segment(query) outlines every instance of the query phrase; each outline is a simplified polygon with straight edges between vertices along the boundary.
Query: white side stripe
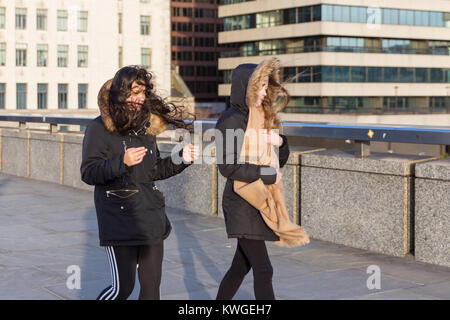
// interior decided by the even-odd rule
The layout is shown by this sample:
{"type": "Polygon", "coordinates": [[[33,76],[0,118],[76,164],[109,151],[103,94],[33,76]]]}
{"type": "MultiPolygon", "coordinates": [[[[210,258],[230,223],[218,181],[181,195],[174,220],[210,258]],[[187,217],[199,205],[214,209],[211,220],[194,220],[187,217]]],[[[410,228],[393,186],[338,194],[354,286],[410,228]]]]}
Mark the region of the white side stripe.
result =
{"type": "Polygon", "coordinates": [[[115,258],[113,247],[106,247],[106,250],[110,265],[111,272],[112,284],[111,288],[104,293],[99,299],[100,300],[112,300],[116,298],[119,292],[119,278],[116,259],[115,258]]]}

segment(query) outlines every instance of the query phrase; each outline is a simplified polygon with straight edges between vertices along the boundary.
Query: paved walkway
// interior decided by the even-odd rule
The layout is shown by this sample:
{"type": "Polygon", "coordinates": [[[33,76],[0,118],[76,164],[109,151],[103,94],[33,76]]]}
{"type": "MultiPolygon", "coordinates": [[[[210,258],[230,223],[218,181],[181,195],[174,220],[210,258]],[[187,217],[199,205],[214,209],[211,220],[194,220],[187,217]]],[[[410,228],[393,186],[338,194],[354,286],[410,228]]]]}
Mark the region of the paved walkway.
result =
{"type": "MultiPolygon", "coordinates": [[[[98,293],[110,284],[111,278],[106,253],[98,244],[97,225],[92,193],[60,185],[0,174],[0,299],[95,299],[98,293]],[[69,289],[66,282],[71,275],[67,271],[69,266],[79,267],[81,278],[81,289],[69,289]]],[[[450,299],[450,269],[417,262],[410,258],[396,258],[316,240],[312,240],[310,244],[304,247],[291,249],[281,248],[269,243],[268,247],[274,269],[273,285],[278,299],[450,299]],[[369,290],[367,286],[368,277],[367,268],[372,265],[379,266],[381,273],[381,288],[369,290]]],[[[168,208],[167,212],[173,226],[172,234],[165,242],[165,247],[161,293],[162,299],[214,299],[221,279],[231,262],[235,248],[235,240],[226,239],[223,219],[202,216],[189,212],[168,208]]],[[[254,299],[251,272],[236,295],[235,299],[254,299]]],[[[137,283],[131,299],[137,299],[139,287],[137,283]]]]}

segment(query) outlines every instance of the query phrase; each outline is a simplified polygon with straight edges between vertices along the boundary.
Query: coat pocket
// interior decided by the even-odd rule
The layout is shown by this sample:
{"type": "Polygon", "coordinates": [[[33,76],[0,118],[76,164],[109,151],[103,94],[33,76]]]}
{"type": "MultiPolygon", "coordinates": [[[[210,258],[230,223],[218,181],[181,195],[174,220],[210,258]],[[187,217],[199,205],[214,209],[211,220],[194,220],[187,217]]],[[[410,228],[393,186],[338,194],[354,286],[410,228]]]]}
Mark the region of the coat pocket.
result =
{"type": "Polygon", "coordinates": [[[106,196],[103,200],[103,206],[105,207],[105,211],[111,214],[131,214],[137,211],[140,202],[139,197],[139,189],[112,189],[110,190],[106,190],[106,196]]]}

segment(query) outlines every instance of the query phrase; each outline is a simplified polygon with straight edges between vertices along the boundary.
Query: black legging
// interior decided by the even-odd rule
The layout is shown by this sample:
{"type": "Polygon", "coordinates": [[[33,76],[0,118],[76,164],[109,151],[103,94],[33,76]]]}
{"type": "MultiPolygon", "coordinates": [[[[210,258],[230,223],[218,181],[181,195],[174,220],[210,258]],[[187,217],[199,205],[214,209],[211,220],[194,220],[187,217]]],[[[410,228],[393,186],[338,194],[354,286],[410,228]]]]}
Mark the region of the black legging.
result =
{"type": "Polygon", "coordinates": [[[219,300],[228,300],[232,299],[239,288],[246,274],[253,268],[254,286],[254,292],[256,300],[274,300],[275,298],[272,283],[273,269],[268,255],[266,246],[264,240],[254,240],[239,238],[234,258],[231,266],[221,282],[216,299],[219,300]]]}
{"type": "Polygon", "coordinates": [[[139,265],[138,270],[138,274],[140,286],[139,300],[160,300],[160,291],[161,275],[163,255],[163,241],[155,244],[140,246],[120,246],[106,247],[111,269],[112,281],[112,285],[104,289],[97,298],[97,300],[124,300],[128,298],[134,289],[137,265],[139,265]]]}

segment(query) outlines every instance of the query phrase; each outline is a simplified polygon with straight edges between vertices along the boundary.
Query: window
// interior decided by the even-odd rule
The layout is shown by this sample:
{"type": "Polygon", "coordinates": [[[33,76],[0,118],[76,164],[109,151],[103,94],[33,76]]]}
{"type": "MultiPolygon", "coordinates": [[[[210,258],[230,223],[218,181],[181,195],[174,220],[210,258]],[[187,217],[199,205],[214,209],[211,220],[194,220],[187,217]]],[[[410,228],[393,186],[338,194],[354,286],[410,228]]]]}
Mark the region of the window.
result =
{"type": "Polygon", "coordinates": [[[351,67],[351,81],[354,82],[365,82],[366,80],[366,68],[364,67],[359,67],[353,66],[355,67],[351,67]]]}
{"type": "Polygon", "coordinates": [[[296,76],[297,72],[297,68],[295,67],[286,67],[282,69],[283,79],[283,81],[292,82],[297,82],[297,78],[296,76]]]}
{"type": "Polygon", "coordinates": [[[337,37],[327,37],[326,40],[327,46],[330,47],[340,47],[341,38],[337,37]]]}
{"type": "Polygon", "coordinates": [[[25,44],[16,44],[16,66],[26,66],[27,64],[27,45],[25,44]]]}
{"type": "Polygon", "coordinates": [[[0,10],[0,29],[4,29],[5,27],[5,13],[6,9],[3,7],[1,7],[0,10]]]}
{"type": "Polygon", "coordinates": [[[4,83],[0,83],[0,109],[5,109],[5,104],[6,88],[6,84],[4,83]]]}
{"type": "Polygon", "coordinates": [[[78,84],[78,108],[81,109],[86,109],[87,105],[87,96],[88,84],[78,84]]]}
{"type": "Polygon", "coordinates": [[[47,9],[37,9],[36,14],[36,29],[39,30],[47,30],[47,9]]]}
{"type": "Polygon", "coordinates": [[[383,24],[399,24],[399,10],[397,9],[382,9],[383,17],[383,24]]]}
{"type": "Polygon", "coordinates": [[[141,51],[141,63],[144,67],[149,68],[151,67],[151,49],[147,48],[142,48],[141,51]]]}
{"type": "Polygon", "coordinates": [[[410,25],[410,26],[414,25],[414,11],[410,10],[400,10],[399,23],[401,25],[410,25]]]}
{"type": "Polygon", "coordinates": [[[407,82],[411,83],[414,82],[414,69],[412,68],[400,68],[400,82],[407,82]]]}
{"type": "Polygon", "coordinates": [[[80,45],[78,47],[78,64],[77,62],[78,67],[88,67],[88,46],[80,45]]]}
{"type": "Polygon", "coordinates": [[[58,84],[58,109],[67,109],[67,105],[68,89],[68,85],[66,84],[58,84]]]}
{"type": "Polygon", "coordinates": [[[334,21],[341,22],[349,22],[350,20],[350,7],[346,6],[334,6],[334,21]]]}
{"type": "Polygon", "coordinates": [[[321,82],[332,82],[333,80],[333,67],[331,66],[322,66],[321,69],[321,82]]]}
{"type": "Polygon", "coordinates": [[[333,6],[331,5],[322,5],[321,15],[322,19],[322,21],[333,21],[333,6]]]}
{"type": "MultiPolygon", "coordinates": [[[[291,9],[287,9],[283,10],[283,24],[293,24],[297,23],[296,13],[297,9],[295,8],[289,8],[291,9]]],[[[305,9],[311,9],[308,7],[301,7],[303,8],[298,8],[299,12],[299,18],[298,22],[309,22],[310,20],[307,13],[305,9]],[[303,21],[304,19],[308,19],[307,21],[303,21]]]]}
{"type": "Polygon", "coordinates": [[[415,71],[415,82],[423,83],[425,82],[429,82],[428,69],[424,68],[416,68],[415,71]]]}
{"type": "Polygon", "coordinates": [[[6,43],[0,43],[0,66],[5,66],[6,64],[6,43]]]}
{"type": "Polygon", "coordinates": [[[446,69],[444,70],[445,80],[443,80],[447,83],[450,83],[450,69],[446,69]]]}
{"type": "Polygon", "coordinates": [[[399,71],[398,73],[398,68],[389,67],[385,67],[384,70],[384,82],[398,82],[399,80],[399,75],[398,77],[399,71]]]}
{"type": "Polygon", "coordinates": [[[443,15],[443,22],[444,26],[448,28],[449,26],[450,28],[450,14],[449,12],[445,12],[443,15]]]}
{"type": "Polygon", "coordinates": [[[348,67],[340,66],[336,66],[334,72],[335,70],[335,81],[338,82],[348,82],[350,78],[350,68],[348,67]]]}
{"type": "Polygon", "coordinates": [[[350,6],[350,21],[356,23],[366,23],[367,21],[367,9],[364,7],[356,7],[352,6],[351,8],[350,6]]]}
{"type": "Polygon", "coordinates": [[[16,8],[15,22],[16,28],[17,29],[26,29],[26,21],[27,9],[21,8],[16,8]]]}
{"type": "Polygon", "coordinates": [[[122,68],[123,66],[123,47],[119,47],[118,58],[119,61],[118,62],[119,68],[122,68]]]}
{"type": "Polygon", "coordinates": [[[60,67],[67,67],[68,65],[68,45],[58,45],[57,48],[57,66],[60,67]]]}
{"type": "Polygon", "coordinates": [[[429,14],[430,22],[430,26],[439,27],[444,27],[444,20],[443,13],[441,12],[430,12],[429,14]]]}
{"type": "MultiPolygon", "coordinates": [[[[301,23],[306,22],[310,22],[311,20],[311,7],[302,7],[298,8],[298,22],[301,23]]],[[[295,20],[295,11],[293,16],[294,18],[295,20]]],[[[295,23],[294,21],[293,23],[295,23]]]]}
{"type": "Polygon", "coordinates": [[[256,15],[256,28],[261,28],[277,26],[281,24],[282,22],[282,11],[280,10],[275,10],[277,11],[273,11],[258,13],[256,15]]]}
{"type": "Polygon", "coordinates": [[[77,27],[77,31],[80,32],[87,32],[88,26],[88,12],[86,11],[78,11],[77,27]]]}
{"type": "Polygon", "coordinates": [[[382,68],[373,67],[369,67],[368,70],[368,82],[382,82],[382,68]]]}
{"type": "Polygon", "coordinates": [[[45,67],[47,66],[48,52],[48,48],[47,44],[37,44],[37,66],[40,67],[45,67]]]}
{"type": "Polygon", "coordinates": [[[415,25],[418,26],[428,26],[429,24],[429,12],[425,11],[415,11],[415,25]]]}
{"type": "Polygon", "coordinates": [[[68,12],[65,10],[58,10],[57,13],[57,31],[67,31],[68,21],[68,12]]]}
{"type": "Polygon", "coordinates": [[[313,18],[312,16],[313,21],[321,21],[322,6],[320,5],[316,5],[312,7],[313,13],[313,18]]]}
{"type": "Polygon", "coordinates": [[[123,20],[122,13],[118,13],[118,33],[121,34],[122,34],[122,28],[123,20]]]}
{"type": "Polygon", "coordinates": [[[298,69],[298,73],[297,78],[298,76],[298,82],[302,82],[300,83],[307,82],[311,82],[311,68],[309,67],[299,67],[298,69]]]}
{"type": "Polygon", "coordinates": [[[27,101],[27,85],[24,83],[17,83],[16,86],[16,109],[26,109],[27,101]]]}
{"type": "Polygon", "coordinates": [[[443,69],[432,68],[431,70],[430,68],[430,82],[436,83],[440,83],[444,82],[443,79],[444,74],[443,73],[443,69]]]}
{"type": "Polygon", "coordinates": [[[140,16],[140,29],[141,35],[149,35],[150,33],[150,16],[140,16]]]}
{"type": "Polygon", "coordinates": [[[48,84],[38,84],[37,87],[37,99],[38,103],[37,108],[40,109],[47,109],[47,98],[48,88],[48,84]]]}

